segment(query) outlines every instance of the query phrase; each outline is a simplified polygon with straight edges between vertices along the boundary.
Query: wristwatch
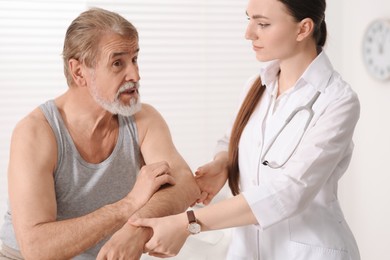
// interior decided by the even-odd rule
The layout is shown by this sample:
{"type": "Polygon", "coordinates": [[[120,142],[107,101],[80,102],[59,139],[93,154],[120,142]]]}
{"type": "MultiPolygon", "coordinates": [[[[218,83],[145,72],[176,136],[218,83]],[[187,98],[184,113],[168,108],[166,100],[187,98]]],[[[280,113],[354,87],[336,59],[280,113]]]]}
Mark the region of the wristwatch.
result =
{"type": "Polygon", "coordinates": [[[200,233],[201,229],[201,227],[199,223],[198,223],[193,210],[189,210],[188,212],[187,210],[187,215],[189,223],[187,227],[187,230],[192,234],[196,234],[200,233]]]}

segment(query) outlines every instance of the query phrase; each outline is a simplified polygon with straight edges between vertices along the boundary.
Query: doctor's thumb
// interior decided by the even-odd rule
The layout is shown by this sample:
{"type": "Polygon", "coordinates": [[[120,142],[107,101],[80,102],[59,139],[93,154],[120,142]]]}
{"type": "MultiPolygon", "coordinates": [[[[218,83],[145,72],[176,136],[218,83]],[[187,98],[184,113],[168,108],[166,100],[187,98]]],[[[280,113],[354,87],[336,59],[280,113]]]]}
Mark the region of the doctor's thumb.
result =
{"type": "Polygon", "coordinates": [[[128,223],[134,226],[141,227],[152,227],[151,224],[151,219],[145,218],[141,218],[133,219],[131,217],[128,221],[128,223]]]}

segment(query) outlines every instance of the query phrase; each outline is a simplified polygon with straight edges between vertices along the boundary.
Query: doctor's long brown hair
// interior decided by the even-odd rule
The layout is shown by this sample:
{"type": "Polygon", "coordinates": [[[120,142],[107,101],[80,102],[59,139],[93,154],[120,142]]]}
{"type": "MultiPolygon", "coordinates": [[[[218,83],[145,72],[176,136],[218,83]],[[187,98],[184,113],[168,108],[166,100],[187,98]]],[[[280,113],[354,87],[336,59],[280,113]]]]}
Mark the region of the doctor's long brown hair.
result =
{"type": "Polygon", "coordinates": [[[239,186],[239,168],[238,163],[239,143],[241,135],[249,119],[261,97],[266,86],[262,86],[261,80],[259,76],[255,81],[251,87],[244,100],[236,117],[232,130],[229,144],[228,157],[228,180],[229,186],[233,195],[236,195],[240,193],[239,186]]]}

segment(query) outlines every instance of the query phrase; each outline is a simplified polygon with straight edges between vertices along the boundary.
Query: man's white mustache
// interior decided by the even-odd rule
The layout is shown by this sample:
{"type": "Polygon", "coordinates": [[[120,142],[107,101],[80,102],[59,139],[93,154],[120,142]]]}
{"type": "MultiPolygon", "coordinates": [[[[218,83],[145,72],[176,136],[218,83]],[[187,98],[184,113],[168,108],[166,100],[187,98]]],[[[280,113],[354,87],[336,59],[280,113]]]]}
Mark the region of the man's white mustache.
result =
{"type": "Polygon", "coordinates": [[[139,82],[127,82],[121,86],[117,93],[116,97],[119,98],[119,95],[124,92],[130,90],[128,89],[136,88],[136,90],[138,90],[140,86],[139,82]]]}

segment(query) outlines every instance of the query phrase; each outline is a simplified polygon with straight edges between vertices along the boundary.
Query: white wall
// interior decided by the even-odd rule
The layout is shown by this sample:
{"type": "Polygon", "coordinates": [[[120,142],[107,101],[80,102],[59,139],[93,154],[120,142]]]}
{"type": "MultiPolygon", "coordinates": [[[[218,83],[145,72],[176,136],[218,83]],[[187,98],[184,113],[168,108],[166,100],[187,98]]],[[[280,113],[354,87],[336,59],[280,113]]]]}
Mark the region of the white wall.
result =
{"type": "MultiPolygon", "coordinates": [[[[390,155],[390,121],[386,113],[390,108],[390,82],[379,82],[370,78],[363,66],[361,54],[361,44],[364,31],[370,21],[379,17],[386,17],[390,20],[390,0],[328,0],[327,20],[329,33],[327,50],[336,68],[352,86],[359,95],[361,103],[361,117],[355,132],[355,151],[349,170],[341,180],[339,196],[347,219],[355,235],[360,248],[362,259],[390,259],[390,252],[388,242],[390,235],[390,226],[387,222],[390,218],[390,171],[385,163],[390,155]]],[[[247,68],[238,67],[233,82],[226,81],[226,92],[222,95],[214,91],[213,87],[223,79],[224,69],[216,70],[217,66],[210,67],[210,60],[205,60],[204,66],[210,71],[202,70],[202,73],[187,75],[179,80],[186,82],[196,81],[208,85],[200,90],[207,94],[202,96],[199,91],[189,90],[191,95],[185,95],[185,91],[181,92],[181,96],[172,93],[173,102],[169,107],[159,103],[159,96],[152,96],[157,86],[142,90],[148,101],[156,104],[166,118],[171,128],[176,144],[193,169],[203,162],[209,159],[216,137],[222,132],[235,104],[234,101],[238,92],[237,86],[252,72],[249,67],[257,69],[249,52],[234,53],[249,46],[239,41],[233,43],[220,41],[221,46],[227,45],[235,59],[248,59],[247,68]],[[172,107],[186,108],[191,115],[190,119],[179,116],[172,107]],[[223,99],[229,106],[222,111],[218,104],[212,101],[223,99]],[[218,79],[213,79],[214,71],[218,73],[218,79]],[[204,105],[206,112],[197,111],[204,105]]],[[[24,91],[13,91],[17,86],[13,85],[12,77],[17,78],[31,75],[21,62],[19,67],[12,61],[4,61],[0,55],[0,66],[15,66],[15,71],[0,69],[0,156],[0,178],[1,204],[4,204],[8,155],[9,136],[14,124],[26,112],[19,109],[23,97],[27,95],[37,100],[37,104],[62,89],[54,85],[52,90],[43,97],[34,97],[34,88],[39,88],[39,82],[26,83],[24,91]],[[10,97],[16,98],[12,103],[10,97]]],[[[205,33],[203,43],[211,42],[215,44],[215,38],[205,33]]],[[[208,53],[214,62],[221,58],[223,64],[229,61],[212,53],[208,53]]],[[[240,19],[241,10],[237,10],[237,14],[231,14],[225,19],[240,19]]],[[[143,76],[145,80],[153,75],[152,71],[143,76]]],[[[242,33],[237,33],[236,37],[242,38],[242,33]]],[[[60,78],[50,78],[62,83],[60,78]]],[[[217,1],[221,6],[226,1],[217,1]]],[[[0,27],[4,20],[0,16],[0,27]]],[[[140,69],[148,69],[146,64],[140,69]]],[[[5,40],[0,34],[1,41],[5,40]]],[[[242,1],[243,8],[246,1],[242,1]]],[[[21,36],[16,40],[23,40],[21,36]]],[[[163,12],[169,10],[159,9],[163,12]]],[[[163,47],[161,51],[166,51],[163,47]]]]}
{"type": "Polygon", "coordinates": [[[390,155],[390,118],[387,114],[390,109],[390,81],[380,82],[373,79],[368,75],[363,65],[361,51],[362,38],[368,24],[373,20],[379,18],[386,18],[390,20],[390,1],[386,0],[332,0],[339,3],[342,15],[335,18],[339,21],[332,30],[339,31],[340,40],[339,53],[342,58],[342,65],[341,72],[346,80],[351,84],[358,94],[361,102],[361,116],[355,134],[355,152],[349,170],[340,183],[340,198],[344,207],[346,217],[356,236],[360,249],[362,259],[390,259],[389,241],[390,233],[390,226],[388,222],[390,218],[390,170],[387,165],[390,155]]]}

